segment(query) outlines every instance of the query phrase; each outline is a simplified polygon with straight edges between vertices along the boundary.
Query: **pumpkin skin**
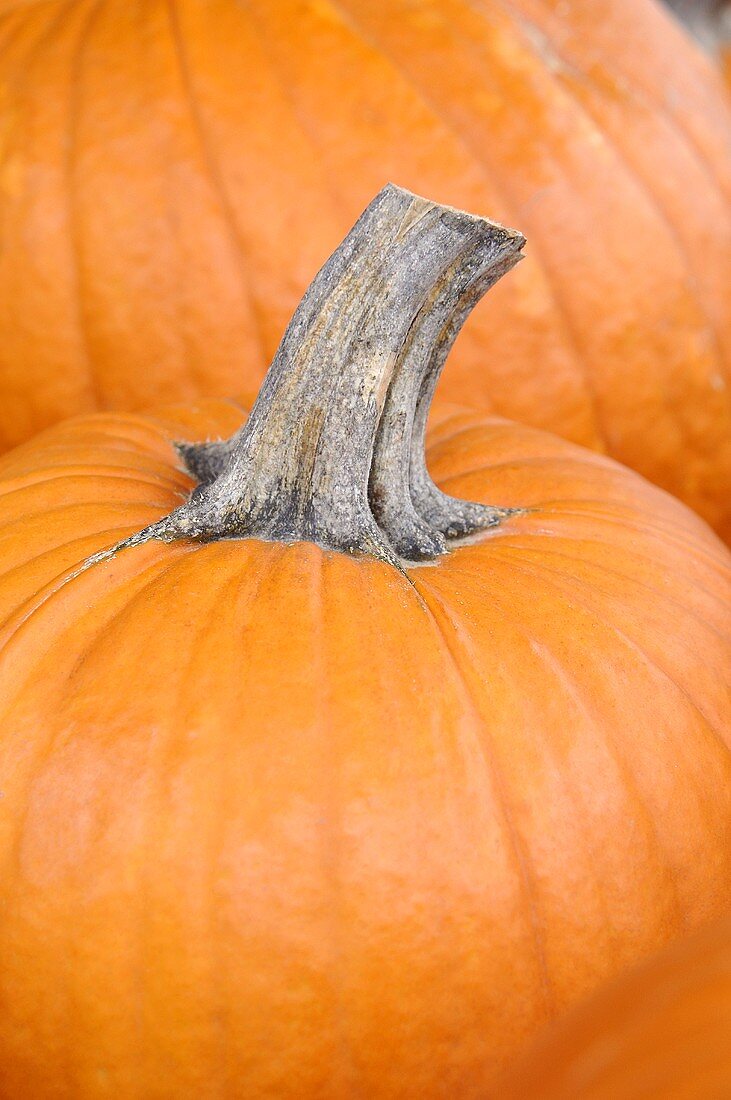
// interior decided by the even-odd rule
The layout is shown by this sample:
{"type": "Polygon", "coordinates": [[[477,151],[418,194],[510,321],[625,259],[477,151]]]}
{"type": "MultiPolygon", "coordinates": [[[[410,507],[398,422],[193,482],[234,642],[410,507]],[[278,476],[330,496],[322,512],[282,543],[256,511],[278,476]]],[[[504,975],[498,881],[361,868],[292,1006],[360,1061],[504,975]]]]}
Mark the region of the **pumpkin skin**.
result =
{"type": "Polygon", "coordinates": [[[443,396],[540,427],[614,456],[686,501],[731,539],[731,315],[726,305],[731,278],[731,116],[721,79],[668,14],[646,0],[394,0],[386,5],[363,0],[207,0],[77,0],[27,4],[0,0],[0,84],[4,122],[0,198],[0,392],[0,446],[9,447],[65,416],[97,408],[134,409],[155,402],[236,394],[259,383],[304,287],[374,192],[389,178],[407,188],[522,228],[530,240],[529,260],[476,310],[450,361],[442,387],[443,396]]]}
{"type": "Polygon", "coordinates": [[[731,1058],[728,1039],[731,1028],[731,918],[725,917],[620,978],[577,1009],[550,1031],[495,1093],[503,1100],[642,1100],[647,1097],[662,1097],[668,1100],[704,1100],[731,1094],[731,1058]]]}
{"type": "Polygon", "coordinates": [[[59,425],[0,460],[0,772],[3,776],[0,947],[0,1093],[5,1098],[190,1097],[479,1097],[540,1025],[626,966],[724,909],[731,884],[729,710],[731,561],[725,547],[684,506],[612,461],[535,430],[442,406],[435,411],[429,456],[436,479],[461,497],[528,509],[477,541],[405,574],[377,560],[321,550],[314,544],[229,540],[206,544],[149,542],[78,574],[85,557],[170,511],[190,488],[169,440],[228,437],[242,420],[236,406],[213,402],[147,416],[98,414],[59,425]]]}

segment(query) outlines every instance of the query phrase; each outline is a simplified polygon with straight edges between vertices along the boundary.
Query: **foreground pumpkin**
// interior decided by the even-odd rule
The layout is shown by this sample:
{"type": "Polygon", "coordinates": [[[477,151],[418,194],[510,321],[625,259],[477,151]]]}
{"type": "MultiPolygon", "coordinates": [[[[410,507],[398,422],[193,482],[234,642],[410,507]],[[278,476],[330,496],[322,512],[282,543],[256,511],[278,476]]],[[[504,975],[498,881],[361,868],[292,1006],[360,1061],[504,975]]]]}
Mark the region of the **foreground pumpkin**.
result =
{"type": "Polygon", "coordinates": [[[656,1097],[665,1100],[706,1100],[731,1096],[731,919],[727,916],[626,974],[570,1014],[544,1037],[494,1093],[501,1100],[645,1100],[656,1097]]]}
{"type": "Polygon", "coordinates": [[[525,226],[532,237],[531,259],[474,319],[445,378],[444,396],[551,430],[620,459],[679,496],[731,539],[731,310],[731,113],[718,76],[667,13],[651,0],[408,0],[248,0],[49,0],[43,3],[0,0],[0,107],[3,122],[0,180],[0,446],[9,447],[64,416],[97,408],[134,409],[153,402],[240,393],[243,384],[257,388],[287,320],[315,270],[371,196],[387,180],[525,226]]]}
{"type": "Polygon", "coordinates": [[[421,437],[435,378],[463,317],[488,284],[516,262],[523,239],[513,232],[387,187],[313,283],[289,327],[249,420],[223,401],[150,415],[98,415],[70,421],[11,453],[0,464],[0,771],[4,793],[0,858],[0,1093],[5,1099],[60,1097],[478,1097],[532,1032],[603,979],[723,908],[731,885],[729,711],[731,559],[705,525],[676,501],[605,458],[537,431],[441,407],[431,435],[430,462],[448,497],[428,479],[421,437]]]}

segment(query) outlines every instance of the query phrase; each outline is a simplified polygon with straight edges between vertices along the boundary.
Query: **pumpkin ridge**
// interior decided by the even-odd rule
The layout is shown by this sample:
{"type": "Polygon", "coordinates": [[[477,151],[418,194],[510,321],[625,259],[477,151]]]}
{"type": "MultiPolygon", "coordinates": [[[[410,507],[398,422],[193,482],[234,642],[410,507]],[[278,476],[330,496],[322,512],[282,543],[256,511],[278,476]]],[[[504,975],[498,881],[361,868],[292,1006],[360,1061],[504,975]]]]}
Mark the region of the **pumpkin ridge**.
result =
{"type": "MultiPolygon", "coordinates": [[[[128,607],[136,598],[149,590],[163,574],[173,570],[177,564],[177,559],[172,563],[166,563],[162,556],[150,564],[149,562],[135,575],[134,580],[141,580],[147,573],[157,570],[156,575],[143,581],[141,589],[137,589],[123,606],[121,611],[128,607]],[[158,571],[162,564],[162,572],[158,571]]],[[[18,853],[22,839],[30,795],[29,787],[26,791],[25,809],[14,822],[17,842],[13,845],[13,853],[8,861],[15,865],[18,864],[18,853]]],[[[43,605],[39,605],[31,613],[21,620],[17,627],[12,631],[9,637],[2,638],[0,642],[0,660],[4,657],[9,647],[14,643],[19,631],[29,620],[35,610],[40,610],[43,605]]],[[[37,753],[38,761],[48,759],[53,751],[53,744],[51,743],[37,753]]],[[[11,708],[15,700],[7,693],[3,699],[3,708],[11,708]]],[[[90,645],[103,634],[105,623],[94,632],[90,641],[90,645]]],[[[82,663],[88,651],[82,651],[79,658],[69,672],[69,675],[82,663]]],[[[85,615],[86,619],[94,619],[98,613],[96,608],[85,615]]],[[[59,634],[54,637],[53,644],[58,644],[59,634]]],[[[22,685],[16,685],[16,693],[21,689],[22,685]]],[[[51,595],[61,590],[59,586],[51,595]]],[[[129,583],[129,576],[124,582],[129,583]]],[[[0,677],[3,672],[0,666],[0,677]]],[[[7,633],[3,628],[2,634],[7,633]]]]}
{"type": "MultiPolygon", "coordinates": [[[[487,463],[480,466],[471,466],[451,473],[440,478],[440,483],[447,484],[460,479],[493,472],[497,473],[518,467],[529,466],[537,467],[546,466],[556,467],[556,460],[550,455],[540,455],[527,458],[517,457],[496,463],[487,463]]],[[[588,463],[606,468],[602,460],[612,461],[593,451],[588,463]]],[[[568,455],[564,460],[565,468],[569,469],[583,465],[578,457],[573,459],[568,455]]],[[[450,442],[455,437],[451,437],[443,443],[435,446],[441,446],[450,442]]],[[[435,460],[439,454],[434,454],[435,460]]]]}
{"type": "MultiPolygon", "coordinates": [[[[695,128],[687,124],[696,117],[695,104],[691,106],[691,111],[682,111],[663,94],[656,94],[658,87],[649,81],[646,85],[637,79],[644,75],[642,69],[621,66],[621,74],[624,86],[630,89],[638,99],[646,102],[665,117],[669,126],[676,130],[695,153],[699,163],[706,166],[709,176],[726,201],[731,200],[731,175],[718,173],[718,167],[699,142],[695,128]]],[[[708,60],[702,51],[689,44],[687,38],[677,26],[673,18],[653,4],[646,7],[642,14],[645,19],[651,19],[665,34],[669,30],[676,42],[683,44],[686,64],[694,68],[694,76],[702,72],[704,78],[720,83],[719,76],[714,66],[708,60]]],[[[727,118],[731,121],[727,100],[723,99],[719,106],[725,106],[727,118]]],[[[617,59],[621,65],[622,55],[621,50],[617,59]]],[[[606,61],[606,52],[602,49],[602,58],[606,61]]],[[[538,0],[539,4],[545,7],[545,0],[538,0]]],[[[527,0],[516,0],[522,4],[527,0]]],[[[626,8],[631,6],[624,0],[626,8]]],[[[636,5],[632,4],[633,12],[636,5]]]]}
{"type": "MultiPolygon", "coordinates": [[[[597,123],[568,85],[558,81],[548,65],[543,71],[546,77],[584,120],[610,151],[624,171],[626,177],[632,186],[640,192],[645,189],[638,186],[637,175],[626,156],[610,138],[605,129],[601,129],[597,123]]],[[[511,14],[512,10],[502,0],[497,1],[515,29],[517,37],[531,54],[538,58],[540,54],[536,43],[524,30],[525,23],[535,26],[532,20],[522,20],[511,14]]],[[[662,388],[659,395],[669,419],[681,428],[675,408],[662,388]]],[[[662,223],[666,221],[653,194],[646,190],[647,206],[653,217],[657,216],[662,223]]],[[[685,274],[689,271],[684,252],[677,247],[676,232],[674,228],[668,235],[685,274]]],[[[580,349],[578,358],[586,375],[587,381],[591,376],[584,366],[588,356],[581,353],[581,343],[577,338],[577,345],[580,349]]],[[[610,441],[606,433],[601,431],[605,453],[611,450],[610,441]]],[[[460,39],[466,48],[474,55],[469,38],[460,33],[460,39]]],[[[531,220],[529,208],[522,214],[526,225],[530,227],[531,220]]],[[[599,396],[593,388],[594,399],[597,409],[602,408],[599,396]]],[[[475,10],[473,0],[463,0],[471,10],[475,10]]],[[[713,342],[718,342],[717,334],[713,332],[713,342]]],[[[531,245],[534,251],[537,243],[534,239],[531,245]]],[[[476,62],[483,68],[479,57],[476,62]]],[[[720,358],[720,363],[724,366],[724,359],[720,358]]],[[[556,294],[556,300],[560,300],[560,295],[556,294]]],[[[702,316],[709,320],[704,311],[702,316]]],[[[728,398],[731,404],[731,393],[728,398]]],[[[482,10],[478,13],[482,18],[482,10]]]]}
{"type": "MultiPolygon", "coordinates": [[[[40,563],[45,557],[51,557],[55,554],[77,544],[95,542],[100,537],[114,537],[119,531],[129,531],[129,523],[114,528],[110,528],[99,532],[95,531],[48,547],[39,553],[27,558],[0,572],[0,582],[4,582],[28,567],[40,563]]],[[[81,564],[88,554],[83,554],[82,556],[74,560],[74,564],[81,564]]],[[[0,619],[0,630],[4,620],[0,619]]]]}
{"type": "MultiPolygon", "coordinates": [[[[81,515],[87,512],[94,513],[93,501],[81,502],[73,501],[50,508],[41,509],[34,513],[27,513],[25,519],[37,519],[44,516],[52,518],[67,512],[73,511],[81,515]]],[[[160,503],[151,503],[149,499],[141,499],[132,501],[115,502],[115,506],[108,511],[125,512],[129,510],[137,510],[135,519],[124,525],[128,527],[137,524],[142,521],[138,510],[148,509],[158,517],[161,509],[160,503]]],[[[0,525],[0,534],[13,529],[17,523],[17,517],[13,517],[0,525]]],[[[107,550],[107,546],[100,549],[107,550]]]]}
{"type": "Polygon", "coordinates": [[[223,218],[230,231],[237,253],[241,282],[247,295],[262,367],[269,361],[261,312],[246,262],[248,252],[245,238],[234,211],[210,139],[196,95],[193,76],[186,52],[181,32],[176,0],[166,0],[170,36],[178,66],[186,104],[208,178],[218,201],[223,218]]]}
{"type": "MultiPolygon", "coordinates": [[[[149,599],[149,594],[179,567],[181,560],[191,552],[189,547],[187,553],[179,554],[172,563],[165,563],[164,558],[147,565],[132,580],[143,582],[110,617],[99,623],[94,631],[84,639],[84,644],[78,649],[74,663],[67,668],[63,677],[54,684],[54,693],[62,698],[64,687],[91,656],[108,629],[121,620],[127,613],[134,614],[138,605],[149,599]],[[155,575],[144,579],[151,570],[155,575]]],[[[43,765],[50,763],[55,755],[63,746],[59,744],[60,731],[56,729],[53,735],[34,758],[31,775],[23,796],[13,843],[5,859],[6,864],[19,865],[19,855],[23,845],[32,802],[34,777],[43,779],[43,765]]],[[[78,1025],[83,1016],[83,1002],[76,993],[77,981],[75,969],[70,968],[65,998],[65,1030],[68,1035],[78,1034],[78,1025]]],[[[69,1090],[72,1095],[83,1088],[77,1076],[75,1064],[69,1061],[69,1090]]],[[[67,932],[67,949],[72,956],[79,932],[73,924],[67,932]]],[[[128,576],[117,581],[114,587],[116,593],[123,591],[130,581],[128,576]]],[[[53,634],[52,646],[60,645],[65,632],[63,628],[53,634]]],[[[144,891],[140,891],[139,904],[143,920],[146,911],[144,891]]],[[[83,617],[92,621],[99,615],[99,603],[92,612],[83,617]]],[[[138,981],[140,992],[144,987],[144,968],[141,968],[138,981]]],[[[201,630],[210,629],[210,621],[206,618],[201,630]]],[[[139,937],[139,924],[132,935],[139,937]]],[[[142,1003],[141,991],[136,1001],[138,1005],[142,1003]]],[[[191,649],[192,663],[195,659],[195,650],[191,649]]]]}
{"type": "Polygon", "coordinates": [[[318,656],[316,678],[318,697],[317,709],[325,747],[321,755],[323,776],[324,810],[321,816],[320,837],[322,856],[322,875],[326,890],[333,902],[328,908],[327,933],[330,939],[329,960],[330,983],[333,1002],[331,1016],[335,1033],[334,1046],[336,1063],[330,1078],[344,1094],[356,1098],[362,1095],[359,1087],[355,1056],[347,1025],[347,998],[345,988],[345,975],[349,973],[348,956],[343,914],[343,846],[344,812],[341,771],[342,765],[333,731],[330,697],[332,674],[327,650],[326,607],[325,598],[328,565],[326,555],[317,548],[311,555],[310,598],[314,606],[311,617],[316,635],[312,649],[318,656]]]}
{"type": "MultiPolygon", "coordinates": [[[[578,113],[591,121],[595,130],[610,145],[619,162],[627,169],[627,174],[645,194],[649,203],[665,227],[668,237],[674,242],[689,279],[694,281],[699,309],[706,322],[706,330],[712,343],[714,365],[727,380],[731,380],[731,336],[723,341],[718,329],[725,319],[710,308],[703,282],[698,279],[698,269],[678,228],[666,211],[662,202],[651,188],[650,183],[634,161],[606,127],[601,127],[590,106],[581,99],[569,80],[564,83],[549,65],[546,73],[572,100],[578,113]]],[[[714,176],[709,175],[707,163],[697,157],[695,147],[689,146],[699,166],[703,168],[710,184],[717,190],[721,203],[725,206],[725,197],[714,176]]],[[[526,19],[523,13],[511,0],[497,0],[505,11],[515,11],[518,25],[526,19]]],[[[558,58],[568,64],[568,59],[546,31],[547,41],[558,58]]],[[[681,139],[685,136],[666,113],[665,119],[681,139]]],[[[725,394],[731,411],[731,386],[725,386],[725,394]]],[[[543,27],[535,27],[538,33],[544,34],[543,27]]],[[[672,412],[672,407],[668,401],[668,410],[672,412]]]]}
{"type": "MultiPolygon", "coordinates": [[[[622,93],[629,92],[627,98],[632,102],[660,113],[669,128],[675,132],[682,143],[689,151],[723,201],[728,201],[731,195],[720,176],[716,174],[714,164],[698,144],[691,130],[682,126],[678,117],[669,111],[666,99],[662,96],[649,98],[647,90],[623,74],[622,79],[622,93]]],[[[565,52],[565,46],[557,42],[552,32],[554,25],[552,21],[554,13],[549,11],[544,15],[545,23],[538,24],[533,13],[527,14],[522,5],[526,0],[498,0],[503,7],[509,6],[523,19],[535,26],[546,39],[556,56],[584,78],[588,76],[585,66],[565,52]]],[[[544,0],[538,0],[539,7],[544,0]]],[[[475,4],[475,0],[468,1],[475,4]]]]}
{"type": "MultiPolygon", "coordinates": [[[[19,32],[23,29],[21,19],[13,20],[13,14],[23,16],[24,9],[22,7],[14,12],[0,10],[0,36],[7,28],[7,34],[0,38],[0,57],[3,57],[7,49],[13,45],[17,40],[19,32]]],[[[0,155],[0,167],[3,163],[6,155],[6,149],[4,149],[0,155]]],[[[38,0],[39,3],[44,2],[48,2],[48,0],[38,0]]],[[[52,0],[52,2],[58,2],[58,0],[52,0]]]]}
{"type": "MultiPolygon", "coordinates": [[[[332,185],[330,172],[321,147],[312,128],[307,122],[298,104],[292,88],[285,77],[284,68],[267,38],[260,19],[252,4],[247,4],[247,16],[262,53],[268,64],[270,71],[290,109],[291,117],[302,136],[311,149],[320,166],[323,191],[335,212],[342,215],[345,211],[341,195],[332,185]]],[[[327,0],[319,0],[320,3],[327,3],[327,0]]]]}
{"type": "MultiPolygon", "coordinates": [[[[26,631],[31,623],[35,626],[39,620],[33,618],[38,612],[42,613],[50,601],[63,592],[65,594],[69,585],[87,571],[82,562],[81,566],[67,568],[43,585],[39,593],[24,600],[0,626],[0,675],[2,675],[2,664],[11,653],[18,640],[26,631]]],[[[185,547],[186,552],[190,553],[190,547],[185,547]]]]}
{"type": "MultiPolygon", "coordinates": [[[[617,776],[632,795],[634,804],[643,824],[642,830],[655,852],[656,868],[670,884],[673,894],[674,907],[678,916],[682,913],[686,918],[685,907],[681,906],[679,886],[674,866],[668,860],[668,853],[658,831],[648,799],[635,773],[632,761],[621,748],[609,725],[603,722],[600,716],[594,716],[584,697],[578,697],[569,690],[570,696],[576,701],[587,718],[593,732],[601,725],[606,743],[617,771],[617,776]]],[[[548,665],[543,650],[545,643],[536,639],[521,626],[517,626],[513,623],[510,627],[525,639],[535,654],[537,644],[539,648],[537,657],[556,674],[556,668],[564,667],[557,656],[548,665]]],[[[606,625],[592,609],[578,602],[574,606],[605,630],[606,625]]],[[[516,568],[531,575],[530,569],[521,569],[521,565],[512,560],[503,563],[513,573],[516,568]]],[[[610,624],[609,629],[622,644],[623,648],[629,648],[632,643],[613,630],[610,624]]],[[[571,604],[557,585],[553,586],[561,602],[571,604]]],[[[451,618],[456,619],[456,614],[450,610],[446,612],[451,618]]],[[[571,682],[566,672],[565,683],[570,686],[571,682]]],[[[460,566],[460,572],[470,573],[460,566]]],[[[480,583],[481,578],[470,575],[480,583]]]]}
{"type": "MultiPolygon", "coordinates": [[[[70,481],[92,477],[102,480],[123,481],[128,484],[162,487],[177,496],[186,486],[172,476],[166,479],[162,473],[138,467],[110,466],[106,468],[102,466],[92,469],[87,464],[70,465],[66,467],[54,467],[49,476],[44,476],[34,471],[2,479],[10,483],[10,488],[0,484],[0,498],[4,498],[22,489],[45,485],[60,481],[70,481]]],[[[48,471],[43,472],[48,475],[48,471]]]]}
{"type": "MultiPolygon", "coordinates": [[[[241,570],[227,571],[225,576],[213,581],[204,603],[211,608],[211,616],[203,614],[191,631],[190,650],[180,665],[176,703],[164,729],[160,744],[152,744],[157,739],[151,738],[151,758],[158,763],[150,769],[151,777],[144,802],[145,835],[152,835],[148,822],[164,821],[170,802],[168,787],[172,781],[172,773],[169,767],[179,733],[186,728],[186,694],[195,689],[186,686],[195,683],[194,675],[199,659],[199,644],[210,631],[220,631],[221,621],[216,622],[216,607],[227,607],[227,615],[240,624],[242,595],[246,605],[254,603],[268,575],[285,548],[268,544],[265,561],[249,585],[242,585],[241,570]]],[[[137,872],[137,911],[129,933],[135,944],[137,1004],[143,1018],[148,1014],[153,997],[148,976],[154,972],[154,957],[146,946],[155,939],[151,936],[151,916],[155,911],[153,891],[157,858],[156,845],[148,842],[144,847],[145,855],[137,872]]],[[[154,1060],[154,1041],[143,1025],[137,1030],[138,1056],[142,1066],[154,1060]]],[[[110,625],[120,625],[127,608],[133,616],[137,608],[127,605],[110,625]]],[[[215,1060],[208,1062],[207,1070],[215,1076],[222,1071],[215,1069],[215,1060]]],[[[216,873],[216,861],[210,860],[210,875],[212,881],[216,873]]],[[[163,582],[172,579],[169,571],[158,578],[163,582]]],[[[226,1045],[221,1034],[219,1048],[225,1051],[226,1045]]],[[[215,816],[221,821],[222,808],[215,816]]],[[[227,785],[222,773],[223,789],[227,785]]],[[[219,740],[225,743],[225,732],[219,740]]],[[[193,552],[200,552],[202,548],[196,547],[193,552]]],[[[98,633],[93,641],[101,640],[98,633]]],[[[164,587],[159,595],[164,597],[164,587]]],[[[220,799],[225,799],[222,789],[220,799]]]]}
{"type": "MultiPolygon", "coordinates": [[[[72,262],[75,291],[73,298],[76,304],[76,322],[81,360],[80,367],[86,377],[91,405],[99,405],[103,398],[97,377],[91,352],[83,294],[84,279],[83,248],[80,236],[79,214],[73,184],[76,171],[80,109],[81,76],[84,56],[88,48],[91,36],[104,5],[104,0],[96,0],[89,7],[80,25],[72,57],[69,84],[69,103],[64,165],[66,179],[67,219],[70,255],[72,262]]],[[[49,29],[53,32],[67,12],[61,9],[56,21],[49,29]]]]}
{"type": "MultiPolygon", "coordinates": [[[[726,635],[714,624],[709,622],[691,605],[684,604],[661,589],[639,579],[629,571],[621,571],[601,562],[596,562],[591,558],[591,566],[600,572],[616,578],[626,584],[642,587],[655,597],[677,608],[695,620],[705,629],[715,634],[720,640],[727,642],[731,641],[731,629],[726,635]]],[[[525,532],[518,536],[513,535],[510,541],[510,547],[518,552],[518,556],[522,560],[524,551],[529,554],[537,552],[530,547],[521,545],[520,540],[524,533],[528,538],[542,538],[539,533],[525,532]]],[[[541,546],[540,554],[550,557],[557,557],[569,563],[575,562],[579,554],[573,555],[567,551],[541,546]]],[[[583,536],[577,536],[572,539],[568,536],[561,536],[562,541],[568,541],[580,548],[587,546],[602,547],[600,539],[590,539],[583,536]]],[[[696,581],[693,589],[702,592],[712,603],[717,603],[720,609],[726,610],[726,604],[706,586],[696,581]]],[[[626,553],[632,554],[633,560],[650,566],[654,560],[633,550],[626,553]]],[[[501,547],[496,547],[496,553],[500,551],[501,547]]]]}
{"type": "Polygon", "coordinates": [[[600,503],[595,499],[589,498],[582,500],[578,498],[548,499],[541,504],[541,512],[559,519],[576,517],[600,522],[612,528],[620,527],[646,531],[654,539],[660,538],[673,544],[683,553],[692,552],[709,568],[731,577],[731,567],[721,560],[713,551],[719,549],[715,546],[703,545],[694,530],[679,532],[669,518],[657,516],[654,522],[642,523],[631,516],[617,515],[595,508],[600,503]],[[564,506],[568,503],[575,505],[586,504],[592,508],[591,513],[570,510],[564,506]]]}
{"type": "Polygon", "coordinates": [[[573,594],[573,590],[579,587],[573,577],[567,575],[564,571],[555,569],[541,563],[528,562],[524,559],[517,564],[513,561],[512,566],[529,575],[547,576],[549,584],[556,590],[569,605],[576,606],[613,633],[628,647],[637,652],[645,663],[663,677],[684,697],[688,704],[697,714],[725,755],[731,760],[731,746],[721,734],[714,720],[707,715],[699,705],[665,668],[658,664],[655,658],[648,653],[645,647],[638,643],[611,619],[602,619],[598,610],[582,599],[577,599],[573,594]]]}
{"type": "Polygon", "coordinates": [[[508,786],[502,773],[496,754],[490,744],[490,731],[475,700],[461,661],[457,659],[441,618],[432,606],[429,596],[436,600],[441,613],[451,626],[450,613],[438,596],[429,589],[428,582],[424,585],[425,592],[417,579],[407,575],[407,580],[432,624],[452,671],[465,707],[471,717],[470,725],[475,739],[493,777],[493,786],[510,841],[514,865],[521,883],[521,891],[528,905],[538,973],[541,986],[545,1019],[551,1019],[556,1013],[556,996],[548,969],[544,934],[533,874],[525,844],[515,821],[508,793],[508,786]]]}

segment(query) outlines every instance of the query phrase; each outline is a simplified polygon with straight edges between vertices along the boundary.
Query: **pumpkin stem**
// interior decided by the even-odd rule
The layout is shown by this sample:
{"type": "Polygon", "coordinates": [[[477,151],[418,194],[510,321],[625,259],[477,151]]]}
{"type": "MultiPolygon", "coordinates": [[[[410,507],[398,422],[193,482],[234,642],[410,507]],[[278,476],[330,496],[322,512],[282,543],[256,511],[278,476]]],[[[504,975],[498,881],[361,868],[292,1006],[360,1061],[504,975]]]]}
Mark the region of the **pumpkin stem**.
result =
{"type": "Polygon", "coordinates": [[[178,445],[178,451],[199,484],[186,504],[132,539],[249,537],[281,541],[305,540],[348,553],[368,553],[393,563],[429,560],[444,552],[447,540],[495,525],[511,510],[458,501],[440,492],[426,472],[424,434],[430,401],[447,354],[469,311],[489,287],[518,261],[524,237],[497,224],[426,200],[389,184],[377,195],[313,281],[290,322],[247,422],[229,441],[178,445]]]}

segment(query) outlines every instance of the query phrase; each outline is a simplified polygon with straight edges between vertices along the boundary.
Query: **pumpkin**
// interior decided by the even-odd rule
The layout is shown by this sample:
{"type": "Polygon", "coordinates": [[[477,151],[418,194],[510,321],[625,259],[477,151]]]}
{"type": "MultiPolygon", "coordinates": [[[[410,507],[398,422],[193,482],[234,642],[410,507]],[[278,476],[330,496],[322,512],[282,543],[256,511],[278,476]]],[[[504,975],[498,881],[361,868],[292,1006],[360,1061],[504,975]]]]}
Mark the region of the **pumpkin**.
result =
{"type": "Polygon", "coordinates": [[[517,261],[523,241],[515,232],[388,186],[372,203],[302,299],[248,419],[233,403],[213,400],[145,414],[95,413],[50,429],[0,459],[0,812],[0,1093],[5,1100],[114,1097],[479,1098],[525,1041],[558,1013],[620,969],[724,909],[731,884],[729,711],[731,556],[702,521],[677,501],[611,460],[545,433],[446,404],[432,418],[427,474],[421,439],[436,378],[463,319],[482,292],[517,261]]]}
{"type": "Polygon", "coordinates": [[[731,1095],[731,1056],[728,1039],[731,1032],[731,918],[726,916],[621,977],[571,1013],[540,1040],[495,1093],[502,1100],[638,1100],[659,1096],[666,1100],[704,1100],[731,1095]]]}
{"type": "Polygon", "coordinates": [[[98,409],[139,409],[148,404],[236,394],[259,385],[286,323],[323,256],[333,249],[373,193],[389,180],[464,208],[491,212],[531,234],[530,261],[474,316],[445,377],[443,397],[546,429],[617,458],[683,499],[731,539],[731,312],[731,112],[718,75],[666,12],[650,0],[406,0],[205,0],[47,0],[43,3],[0,0],[0,93],[3,124],[0,178],[0,446],[11,446],[67,415],[98,409]]]}

